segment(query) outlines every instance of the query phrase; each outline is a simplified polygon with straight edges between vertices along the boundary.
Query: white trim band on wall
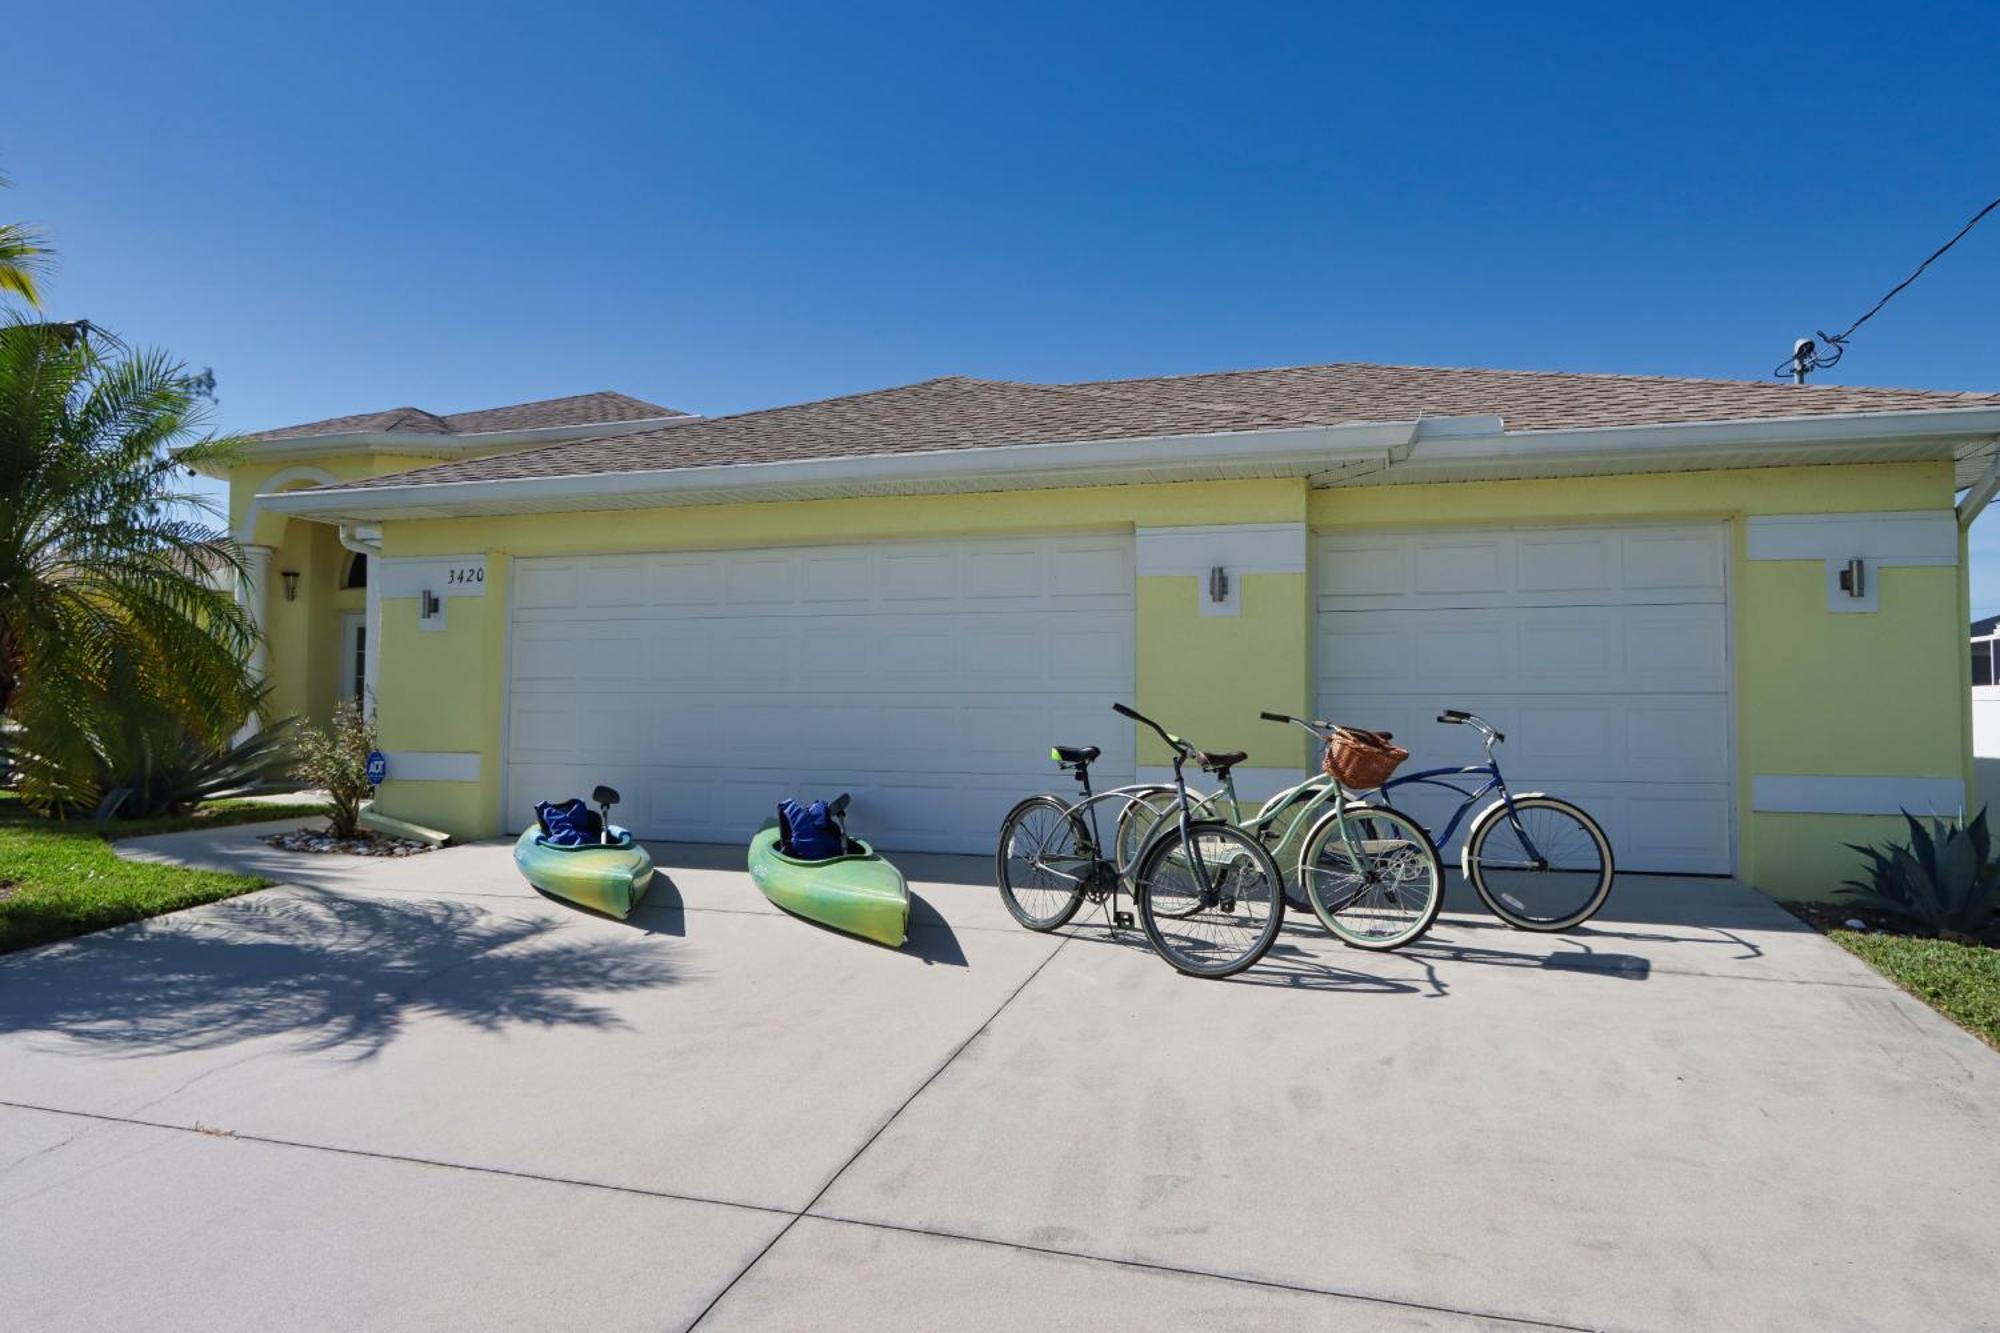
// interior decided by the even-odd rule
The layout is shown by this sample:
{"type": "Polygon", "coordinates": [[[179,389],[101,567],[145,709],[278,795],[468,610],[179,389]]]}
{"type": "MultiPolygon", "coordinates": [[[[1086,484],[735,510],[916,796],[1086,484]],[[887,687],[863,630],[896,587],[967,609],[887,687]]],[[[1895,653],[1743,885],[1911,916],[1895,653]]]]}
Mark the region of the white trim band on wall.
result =
{"type": "Polygon", "coordinates": [[[1136,573],[1141,576],[1173,576],[1205,578],[1218,565],[1235,574],[1303,574],[1307,569],[1308,535],[1305,523],[1216,525],[1173,527],[1141,527],[1136,529],[1136,573]]]}
{"type": "Polygon", "coordinates": [[[379,586],[379,596],[385,598],[414,598],[424,591],[432,592],[441,598],[480,597],[484,595],[486,583],[486,556],[482,553],[456,556],[430,557],[388,557],[377,560],[370,572],[371,583],[379,586]]]}
{"type": "Polygon", "coordinates": [[[1965,807],[1965,788],[1962,779],[1863,776],[1755,775],[1752,780],[1752,809],[1761,813],[1815,813],[1857,815],[1881,814],[1894,815],[1906,810],[1914,815],[1960,815],[1965,807]]]}
{"type": "Polygon", "coordinates": [[[384,751],[387,764],[386,781],[446,781],[477,782],[481,773],[481,754],[472,752],[384,751]]]}
{"type": "Polygon", "coordinates": [[[1752,516],[1746,520],[1746,554],[1750,561],[1863,559],[1876,566],[1955,566],[1958,562],[1958,527],[1953,509],[1856,513],[1752,516]]]}

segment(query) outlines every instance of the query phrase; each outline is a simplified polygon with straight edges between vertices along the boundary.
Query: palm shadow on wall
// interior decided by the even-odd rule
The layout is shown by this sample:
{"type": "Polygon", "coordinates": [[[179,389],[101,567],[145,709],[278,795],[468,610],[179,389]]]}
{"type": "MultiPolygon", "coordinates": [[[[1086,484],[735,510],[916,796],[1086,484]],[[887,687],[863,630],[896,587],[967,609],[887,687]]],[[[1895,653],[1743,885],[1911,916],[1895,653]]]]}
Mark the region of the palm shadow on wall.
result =
{"type": "Polygon", "coordinates": [[[291,1038],[297,1047],[363,1060],[379,1053],[414,1021],[443,1018],[489,1033],[516,1026],[611,1031],[629,1026],[604,1000],[611,996],[666,986],[681,978],[668,945],[643,933],[610,940],[554,919],[495,914],[474,903],[432,900],[407,901],[318,894],[256,894],[220,905],[198,922],[166,922],[0,960],[0,1033],[60,1035],[97,1053],[140,1055],[221,1048],[256,1039],[291,1038]]]}

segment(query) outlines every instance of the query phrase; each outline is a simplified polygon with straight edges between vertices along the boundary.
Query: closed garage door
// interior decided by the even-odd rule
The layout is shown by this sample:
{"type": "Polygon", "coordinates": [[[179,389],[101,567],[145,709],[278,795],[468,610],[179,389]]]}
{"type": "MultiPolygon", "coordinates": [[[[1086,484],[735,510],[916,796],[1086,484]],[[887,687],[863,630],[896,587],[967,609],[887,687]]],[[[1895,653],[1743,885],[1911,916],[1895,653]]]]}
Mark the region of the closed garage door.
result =
{"type": "MultiPolygon", "coordinates": [[[[1435,723],[1441,706],[1481,713],[1509,736],[1498,752],[1512,788],[1568,795],[1593,812],[1611,835],[1621,869],[1725,874],[1732,869],[1732,730],[1729,687],[1726,529],[1720,524],[1672,526],[1429,531],[1327,535],[1316,543],[1318,705],[1326,717],[1394,732],[1414,756],[1403,771],[1477,760],[1476,738],[1469,730],[1435,723]]],[[[1451,800],[1419,795],[1421,788],[1397,793],[1395,801],[1428,822],[1449,813],[1451,800]]]]}
{"type": "Polygon", "coordinates": [[[1133,729],[1109,711],[1111,700],[1131,698],[1134,675],[1133,556],[1130,536],[1035,536],[1026,538],[517,560],[509,669],[507,815],[513,828],[532,822],[533,803],[611,783],[626,796],[616,816],[647,838],[744,842],[783,797],[853,793],[853,829],[891,849],[990,851],[1006,808],[1055,776],[1046,756],[1051,742],[1100,744],[1105,783],[1132,780],[1133,729]]]}

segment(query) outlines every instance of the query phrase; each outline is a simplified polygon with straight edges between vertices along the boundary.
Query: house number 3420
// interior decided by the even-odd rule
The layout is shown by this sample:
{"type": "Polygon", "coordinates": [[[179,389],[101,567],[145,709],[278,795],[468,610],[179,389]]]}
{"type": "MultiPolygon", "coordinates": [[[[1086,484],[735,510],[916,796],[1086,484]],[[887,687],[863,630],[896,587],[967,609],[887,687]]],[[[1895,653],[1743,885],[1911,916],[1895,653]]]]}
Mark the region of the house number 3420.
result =
{"type": "Polygon", "coordinates": [[[447,573],[447,585],[458,586],[483,584],[485,571],[483,566],[451,567],[447,573]]]}

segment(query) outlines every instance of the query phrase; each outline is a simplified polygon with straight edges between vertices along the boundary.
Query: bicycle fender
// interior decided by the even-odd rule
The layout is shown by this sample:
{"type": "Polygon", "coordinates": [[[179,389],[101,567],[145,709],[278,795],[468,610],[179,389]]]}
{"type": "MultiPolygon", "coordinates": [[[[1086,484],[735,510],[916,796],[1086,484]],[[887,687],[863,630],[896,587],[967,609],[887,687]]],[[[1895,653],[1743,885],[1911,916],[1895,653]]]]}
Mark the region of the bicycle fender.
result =
{"type": "MultiPolygon", "coordinates": [[[[1471,877],[1469,852],[1475,832],[1498,813],[1507,804],[1507,798],[1496,797],[1478,812],[1466,828],[1460,851],[1460,872],[1469,884],[1471,877]]],[[[1542,791],[1511,793],[1511,799],[1517,801],[1532,798],[1557,799],[1542,791]]]]}

